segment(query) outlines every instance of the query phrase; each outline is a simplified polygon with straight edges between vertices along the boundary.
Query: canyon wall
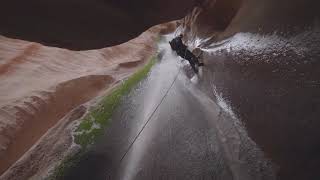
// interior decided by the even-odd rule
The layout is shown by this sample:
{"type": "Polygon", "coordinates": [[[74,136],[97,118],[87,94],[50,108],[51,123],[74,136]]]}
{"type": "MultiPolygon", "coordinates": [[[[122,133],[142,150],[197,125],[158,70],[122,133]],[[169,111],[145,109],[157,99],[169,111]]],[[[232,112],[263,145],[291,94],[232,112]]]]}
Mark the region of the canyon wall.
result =
{"type": "Polygon", "coordinates": [[[48,0],[44,1],[40,0],[23,1],[17,0],[6,0],[1,2],[0,11],[0,34],[4,36],[14,38],[41,43],[45,45],[77,50],[83,50],[103,48],[120,44],[130,40],[134,38],[152,26],[155,25],[183,18],[185,14],[193,8],[193,0],[178,0],[174,1],[168,0],[159,0],[155,1],[143,0],[82,0],[48,0]]]}
{"type": "Polygon", "coordinates": [[[193,41],[196,37],[204,39],[210,38],[210,42],[222,40],[235,34],[241,32],[247,32],[263,34],[270,34],[276,32],[287,37],[304,31],[318,23],[319,23],[320,12],[318,10],[320,3],[315,0],[308,0],[304,1],[292,0],[225,0],[227,1],[219,0],[221,1],[207,0],[193,9],[194,10],[183,19],[183,26],[185,33],[189,37],[185,40],[193,41]]]}
{"type": "MultiPolygon", "coordinates": [[[[175,23],[167,25],[154,27],[143,33],[138,37],[130,41],[120,45],[102,49],[82,51],[75,51],[47,46],[37,43],[13,39],[2,36],[0,36],[0,112],[0,174],[4,173],[11,165],[10,175],[15,174],[16,165],[12,165],[20,158],[51,128],[60,122],[61,119],[74,109],[83,104],[91,100],[110,89],[129,76],[146,63],[155,54],[156,48],[156,43],[159,33],[166,32],[174,29],[175,23]]],[[[43,148],[40,143],[41,149],[30,153],[35,155],[29,156],[23,165],[29,164],[30,168],[24,169],[24,175],[37,170],[34,169],[44,168],[43,163],[49,162],[43,159],[44,156],[54,159],[54,154],[50,157],[45,153],[50,149],[52,153],[63,151],[60,149],[55,151],[49,147],[49,149],[43,148]]],[[[57,138],[49,137],[53,145],[59,137],[61,142],[65,142],[71,134],[68,130],[69,134],[64,138],[54,132],[57,138]]],[[[55,127],[66,134],[66,129],[59,127],[55,127]]],[[[72,141],[68,142],[69,146],[72,141]]],[[[82,110],[82,114],[86,112],[82,110]]]]}
{"type": "Polygon", "coordinates": [[[320,73],[319,69],[320,49],[320,2],[313,0],[300,1],[296,0],[237,0],[221,1],[207,1],[196,8],[183,19],[180,32],[184,33],[184,41],[189,45],[190,49],[202,50],[202,58],[205,63],[202,85],[203,91],[207,92],[213,99],[223,99],[222,103],[245,125],[251,138],[261,147],[266,154],[278,167],[277,171],[279,179],[291,180],[296,179],[319,179],[317,165],[320,161],[320,157],[317,152],[320,146],[319,139],[320,135],[319,131],[320,125],[319,119],[320,107],[319,79],[320,73]]]}
{"type": "MultiPolygon", "coordinates": [[[[46,45],[76,50],[84,50],[116,45],[134,38],[153,25],[182,18],[180,31],[185,34],[184,40],[193,48],[198,48],[205,52],[203,56],[207,67],[207,77],[213,78],[208,80],[217,86],[215,91],[224,96],[232,106],[248,129],[250,136],[269,156],[272,160],[280,166],[281,172],[279,176],[289,179],[310,179],[317,174],[316,165],[320,162],[316,152],[320,146],[318,142],[320,126],[318,122],[319,106],[319,49],[320,45],[319,34],[320,3],[316,0],[171,0],[139,0],[135,1],[123,0],[66,0],[48,1],[33,0],[29,1],[7,0],[0,5],[0,35],[42,43],[46,45]]],[[[65,87],[69,87],[68,80],[77,79],[74,83],[84,80],[86,85],[92,87],[92,79],[97,79],[89,99],[94,96],[105,82],[115,82],[114,78],[96,73],[102,65],[108,69],[112,62],[104,62],[108,49],[79,52],[45,47],[39,44],[9,39],[1,37],[2,46],[0,75],[11,80],[1,80],[1,88],[8,88],[1,91],[2,104],[16,99],[6,95],[14,86],[16,94],[12,97],[21,96],[27,92],[41,92],[49,87],[53,87],[64,92],[65,87]],[[17,78],[8,76],[13,70],[21,75],[17,78]],[[56,78],[45,78],[53,73],[58,74],[56,78]],[[78,67],[79,60],[86,68],[78,67]],[[33,74],[30,79],[24,72],[33,74]],[[3,83],[12,83],[12,87],[8,85],[3,86],[3,83]],[[49,73],[40,74],[46,68],[49,73]],[[79,78],[90,74],[95,76],[79,78]],[[60,63],[59,58],[65,59],[60,63]],[[50,67],[47,63],[54,63],[50,67]]],[[[127,54],[128,47],[118,49],[116,59],[129,60],[121,54],[127,54]]],[[[0,111],[6,119],[12,119],[8,109],[0,111]]],[[[18,107],[11,108],[19,111],[22,117],[31,117],[18,107]]],[[[36,96],[30,96],[31,101],[46,104],[36,96]]],[[[204,84],[204,90],[213,93],[212,87],[204,84]]],[[[144,50],[133,48],[129,53],[137,53],[144,50]]],[[[50,100],[50,91],[41,94],[50,100]]],[[[23,106],[36,110],[26,102],[23,106]]],[[[7,143],[7,139],[2,137],[2,141],[7,143]]],[[[10,135],[11,131],[5,133],[10,135]]]]}

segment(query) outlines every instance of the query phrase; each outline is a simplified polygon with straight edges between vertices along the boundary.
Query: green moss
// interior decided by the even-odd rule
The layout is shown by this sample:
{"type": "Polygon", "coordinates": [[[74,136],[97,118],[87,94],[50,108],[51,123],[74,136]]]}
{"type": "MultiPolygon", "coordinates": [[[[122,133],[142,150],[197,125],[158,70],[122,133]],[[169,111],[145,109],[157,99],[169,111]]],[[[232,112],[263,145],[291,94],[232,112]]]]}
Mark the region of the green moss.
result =
{"type": "Polygon", "coordinates": [[[91,112],[86,116],[84,118],[76,130],[75,137],[75,142],[85,148],[87,146],[93,143],[97,137],[102,134],[105,127],[107,126],[114,111],[118,106],[122,97],[130,92],[131,89],[141,80],[146,77],[151,68],[156,61],[154,56],[152,58],[147,65],[146,65],[140,70],[134,74],[117,88],[108,95],[102,99],[98,106],[91,110],[91,112]]]}
{"type": "Polygon", "coordinates": [[[83,119],[75,131],[75,143],[81,145],[82,149],[77,153],[73,155],[66,157],[54,171],[52,175],[47,179],[63,179],[64,174],[69,170],[76,166],[81,159],[86,153],[88,145],[93,144],[98,137],[103,134],[104,130],[108,125],[111,117],[116,108],[119,106],[122,97],[128,94],[133,87],[140,81],[147,76],[152,67],[156,62],[156,55],[150,59],[150,60],[144,67],[135,73],[121,84],[109,94],[105,96],[97,106],[91,109],[89,113],[83,119]]]}

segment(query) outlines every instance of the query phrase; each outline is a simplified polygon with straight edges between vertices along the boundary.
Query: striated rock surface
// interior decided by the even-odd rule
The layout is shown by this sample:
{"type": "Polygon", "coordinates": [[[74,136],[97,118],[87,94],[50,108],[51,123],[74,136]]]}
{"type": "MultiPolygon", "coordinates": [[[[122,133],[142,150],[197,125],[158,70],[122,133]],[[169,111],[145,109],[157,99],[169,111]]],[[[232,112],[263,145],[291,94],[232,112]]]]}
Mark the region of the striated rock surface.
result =
{"type": "MultiPolygon", "coordinates": [[[[160,31],[165,31],[166,28],[156,27],[147,31],[140,36],[126,43],[113,47],[95,50],[83,51],[76,51],[44,46],[40,44],[19,40],[12,39],[0,36],[0,105],[0,173],[2,173],[25,153],[44,134],[69,112],[78,106],[89,101],[100,93],[109,89],[119,82],[133,73],[147,61],[155,52],[155,42],[160,31]]],[[[38,158],[39,154],[45,155],[45,149],[35,155],[34,158],[38,158]]],[[[40,159],[37,167],[41,165],[40,159]]]]}

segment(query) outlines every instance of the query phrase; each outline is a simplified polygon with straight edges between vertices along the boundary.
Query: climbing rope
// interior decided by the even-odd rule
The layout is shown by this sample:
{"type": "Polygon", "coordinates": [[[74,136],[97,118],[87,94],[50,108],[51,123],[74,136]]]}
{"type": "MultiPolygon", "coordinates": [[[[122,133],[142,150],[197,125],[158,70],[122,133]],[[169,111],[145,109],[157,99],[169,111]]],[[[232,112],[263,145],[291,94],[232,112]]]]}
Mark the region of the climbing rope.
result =
{"type": "Polygon", "coordinates": [[[153,111],[144,125],[137,135],[136,135],[134,139],[131,143],[128,148],[125,152],[123,156],[121,157],[120,162],[120,164],[125,157],[133,145],[145,128],[155,113],[163,102],[164,100],[167,96],[170,91],[175,83],[181,71],[181,68],[179,68],[179,70],[177,74],[176,73],[175,77],[170,86],[163,97],[162,98],[158,105],[156,107],[153,111]]]}

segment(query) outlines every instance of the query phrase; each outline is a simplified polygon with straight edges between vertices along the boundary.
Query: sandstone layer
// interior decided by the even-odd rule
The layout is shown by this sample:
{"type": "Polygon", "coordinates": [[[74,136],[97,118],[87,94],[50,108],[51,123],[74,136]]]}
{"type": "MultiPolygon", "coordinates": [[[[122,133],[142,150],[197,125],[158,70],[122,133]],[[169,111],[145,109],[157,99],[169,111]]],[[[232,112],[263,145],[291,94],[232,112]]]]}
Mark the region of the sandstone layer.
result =
{"type": "MultiPolygon", "coordinates": [[[[0,156],[1,161],[0,168],[0,172],[3,173],[34,145],[49,129],[57,124],[64,124],[61,126],[66,126],[71,123],[70,119],[59,122],[68,113],[79,106],[93,99],[101,93],[111,88],[134,72],[155,54],[156,45],[155,42],[160,32],[168,31],[167,27],[154,27],[136,38],[126,43],[113,47],[94,50],[82,51],[74,51],[46,46],[36,43],[7,38],[3,36],[0,37],[0,79],[1,83],[0,90],[0,156]]],[[[54,143],[63,144],[66,142],[70,143],[70,134],[65,133],[66,129],[58,126],[56,131],[51,131],[56,137],[43,142],[52,145],[53,149],[49,147],[31,152],[32,156],[26,161],[30,168],[26,173],[36,172],[38,167],[44,168],[43,164],[48,162],[47,158],[50,153],[59,151],[54,148],[54,143]],[[37,164],[30,165],[29,163],[35,163],[33,159],[37,159],[37,164]]],[[[81,116],[86,111],[82,109],[77,116],[81,116]]],[[[14,165],[10,170],[15,169],[14,165]]]]}

